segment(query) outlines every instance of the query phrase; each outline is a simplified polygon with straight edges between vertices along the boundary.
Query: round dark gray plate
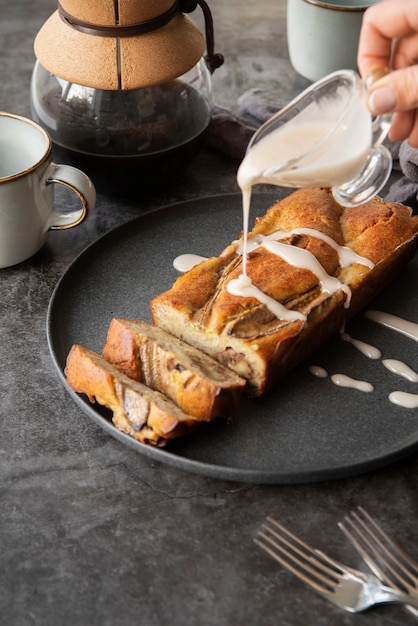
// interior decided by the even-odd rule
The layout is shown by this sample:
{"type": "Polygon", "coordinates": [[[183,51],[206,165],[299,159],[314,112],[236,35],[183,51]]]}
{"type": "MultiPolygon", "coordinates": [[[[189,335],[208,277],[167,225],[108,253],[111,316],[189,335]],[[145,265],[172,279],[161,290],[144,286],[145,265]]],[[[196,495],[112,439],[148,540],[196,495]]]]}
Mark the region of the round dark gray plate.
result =
{"type": "MultiPolygon", "coordinates": [[[[228,480],[277,484],[311,482],[354,475],[388,464],[418,450],[418,410],[397,407],[388,401],[390,391],[397,389],[418,393],[418,386],[390,373],[380,362],[365,357],[352,345],[336,337],[294,371],[276,391],[261,399],[242,401],[235,420],[231,423],[217,421],[205,426],[197,433],[172,442],[163,450],[141,444],[114,428],[107,411],[75,393],[65,384],[64,370],[66,357],[73,343],[79,343],[100,353],[112,316],[150,320],[149,301],[155,295],[170,287],[178,274],[173,268],[174,257],[189,252],[205,256],[216,255],[232,240],[238,237],[242,228],[241,197],[238,193],[184,202],[138,218],[111,231],[82,252],[65,273],[54,291],[48,311],[47,328],[49,347],[60,377],[70,394],[86,414],[117,439],[152,459],[189,471],[228,480]],[[336,387],[329,378],[319,379],[308,372],[309,364],[321,365],[330,373],[343,373],[372,383],[376,389],[371,393],[336,387]]],[[[379,347],[385,358],[396,358],[417,369],[417,343],[360,315],[346,329],[352,336],[379,347]]],[[[416,257],[403,274],[368,307],[418,321],[417,277],[418,265],[416,257]]],[[[286,192],[278,189],[276,194],[260,193],[254,195],[251,220],[264,213],[272,201],[286,192]]]]}

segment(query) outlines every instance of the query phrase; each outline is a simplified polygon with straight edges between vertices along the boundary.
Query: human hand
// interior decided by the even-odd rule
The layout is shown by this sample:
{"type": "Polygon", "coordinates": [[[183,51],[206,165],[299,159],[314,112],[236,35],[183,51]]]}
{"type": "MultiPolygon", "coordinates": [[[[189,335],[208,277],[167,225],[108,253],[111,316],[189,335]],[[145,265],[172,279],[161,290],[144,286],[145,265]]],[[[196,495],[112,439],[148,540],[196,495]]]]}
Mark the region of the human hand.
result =
{"type": "Polygon", "coordinates": [[[363,20],[360,36],[358,52],[358,68],[363,77],[381,72],[385,75],[371,86],[369,94],[369,108],[374,115],[394,113],[389,136],[392,141],[400,141],[407,139],[411,146],[418,147],[418,0],[384,0],[366,10],[363,20]],[[387,72],[388,67],[391,71],[387,72]]]}

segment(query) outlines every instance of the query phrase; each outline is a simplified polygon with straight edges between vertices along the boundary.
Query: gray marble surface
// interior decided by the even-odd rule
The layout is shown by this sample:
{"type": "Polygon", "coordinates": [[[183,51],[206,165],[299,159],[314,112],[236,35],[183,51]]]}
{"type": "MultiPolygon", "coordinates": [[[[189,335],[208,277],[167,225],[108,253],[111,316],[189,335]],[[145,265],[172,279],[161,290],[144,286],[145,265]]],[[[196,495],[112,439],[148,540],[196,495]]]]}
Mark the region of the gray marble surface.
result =
{"type": "MultiPolygon", "coordinates": [[[[108,435],[82,413],[58,380],[48,349],[45,328],[47,306],[57,281],[78,253],[108,230],[141,214],[181,200],[236,191],[236,162],[205,148],[173,186],[145,193],[142,189],[129,200],[98,195],[97,208],[89,221],[72,231],[51,234],[44,249],[22,265],[0,271],[0,356],[1,368],[0,509],[0,624],[7,626],[252,626],[408,625],[417,622],[401,608],[387,605],[356,616],[342,612],[308,590],[254,546],[253,538],[265,515],[272,514],[309,541],[355,567],[360,562],[336,526],[338,521],[356,505],[364,505],[418,558],[417,544],[418,486],[416,454],[390,466],[352,478],[305,485],[257,485],[226,482],[187,473],[145,458],[108,435]]],[[[250,2],[212,0],[211,5],[215,21],[216,48],[225,55],[226,63],[213,77],[217,104],[234,108],[239,95],[254,85],[269,89],[280,97],[290,97],[304,82],[294,74],[286,55],[285,0],[250,2]]],[[[34,60],[32,45],[37,30],[57,5],[54,0],[0,0],[0,109],[29,116],[29,82],[34,60]]],[[[64,194],[58,200],[71,206],[74,201],[64,194]]]]}

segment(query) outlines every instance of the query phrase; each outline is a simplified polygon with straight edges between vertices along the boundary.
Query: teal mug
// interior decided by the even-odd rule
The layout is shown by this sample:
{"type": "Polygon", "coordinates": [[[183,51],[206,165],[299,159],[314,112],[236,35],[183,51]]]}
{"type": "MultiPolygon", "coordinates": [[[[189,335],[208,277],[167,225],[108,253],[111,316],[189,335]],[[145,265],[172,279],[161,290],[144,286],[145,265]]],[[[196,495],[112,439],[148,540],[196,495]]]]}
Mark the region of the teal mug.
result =
{"type": "Polygon", "coordinates": [[[287,9],[287,36],[289,56],[294,69],[300,74],[311,81],[317,81],[332,72],[343,69],[357,70],[357,51],[361,26],[364,13],[369,6],[377,4],[380,0],[288,0],[287,9]]]}

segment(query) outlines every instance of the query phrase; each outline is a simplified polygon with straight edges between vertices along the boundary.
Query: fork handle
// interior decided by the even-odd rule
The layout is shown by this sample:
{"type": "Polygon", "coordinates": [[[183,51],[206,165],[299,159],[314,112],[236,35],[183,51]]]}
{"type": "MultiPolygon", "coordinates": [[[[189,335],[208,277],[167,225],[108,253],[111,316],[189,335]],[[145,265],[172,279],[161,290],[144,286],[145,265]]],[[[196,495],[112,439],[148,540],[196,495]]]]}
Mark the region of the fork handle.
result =
{"type": "Polygon", "coordinates": [[[386,586],[381,586],[376,589],[374,596],[375,601],[380,603],[391,602],[397,602],[405,606],[411,614],[418,618],[418,595],[402,592],[386,586]]]}

